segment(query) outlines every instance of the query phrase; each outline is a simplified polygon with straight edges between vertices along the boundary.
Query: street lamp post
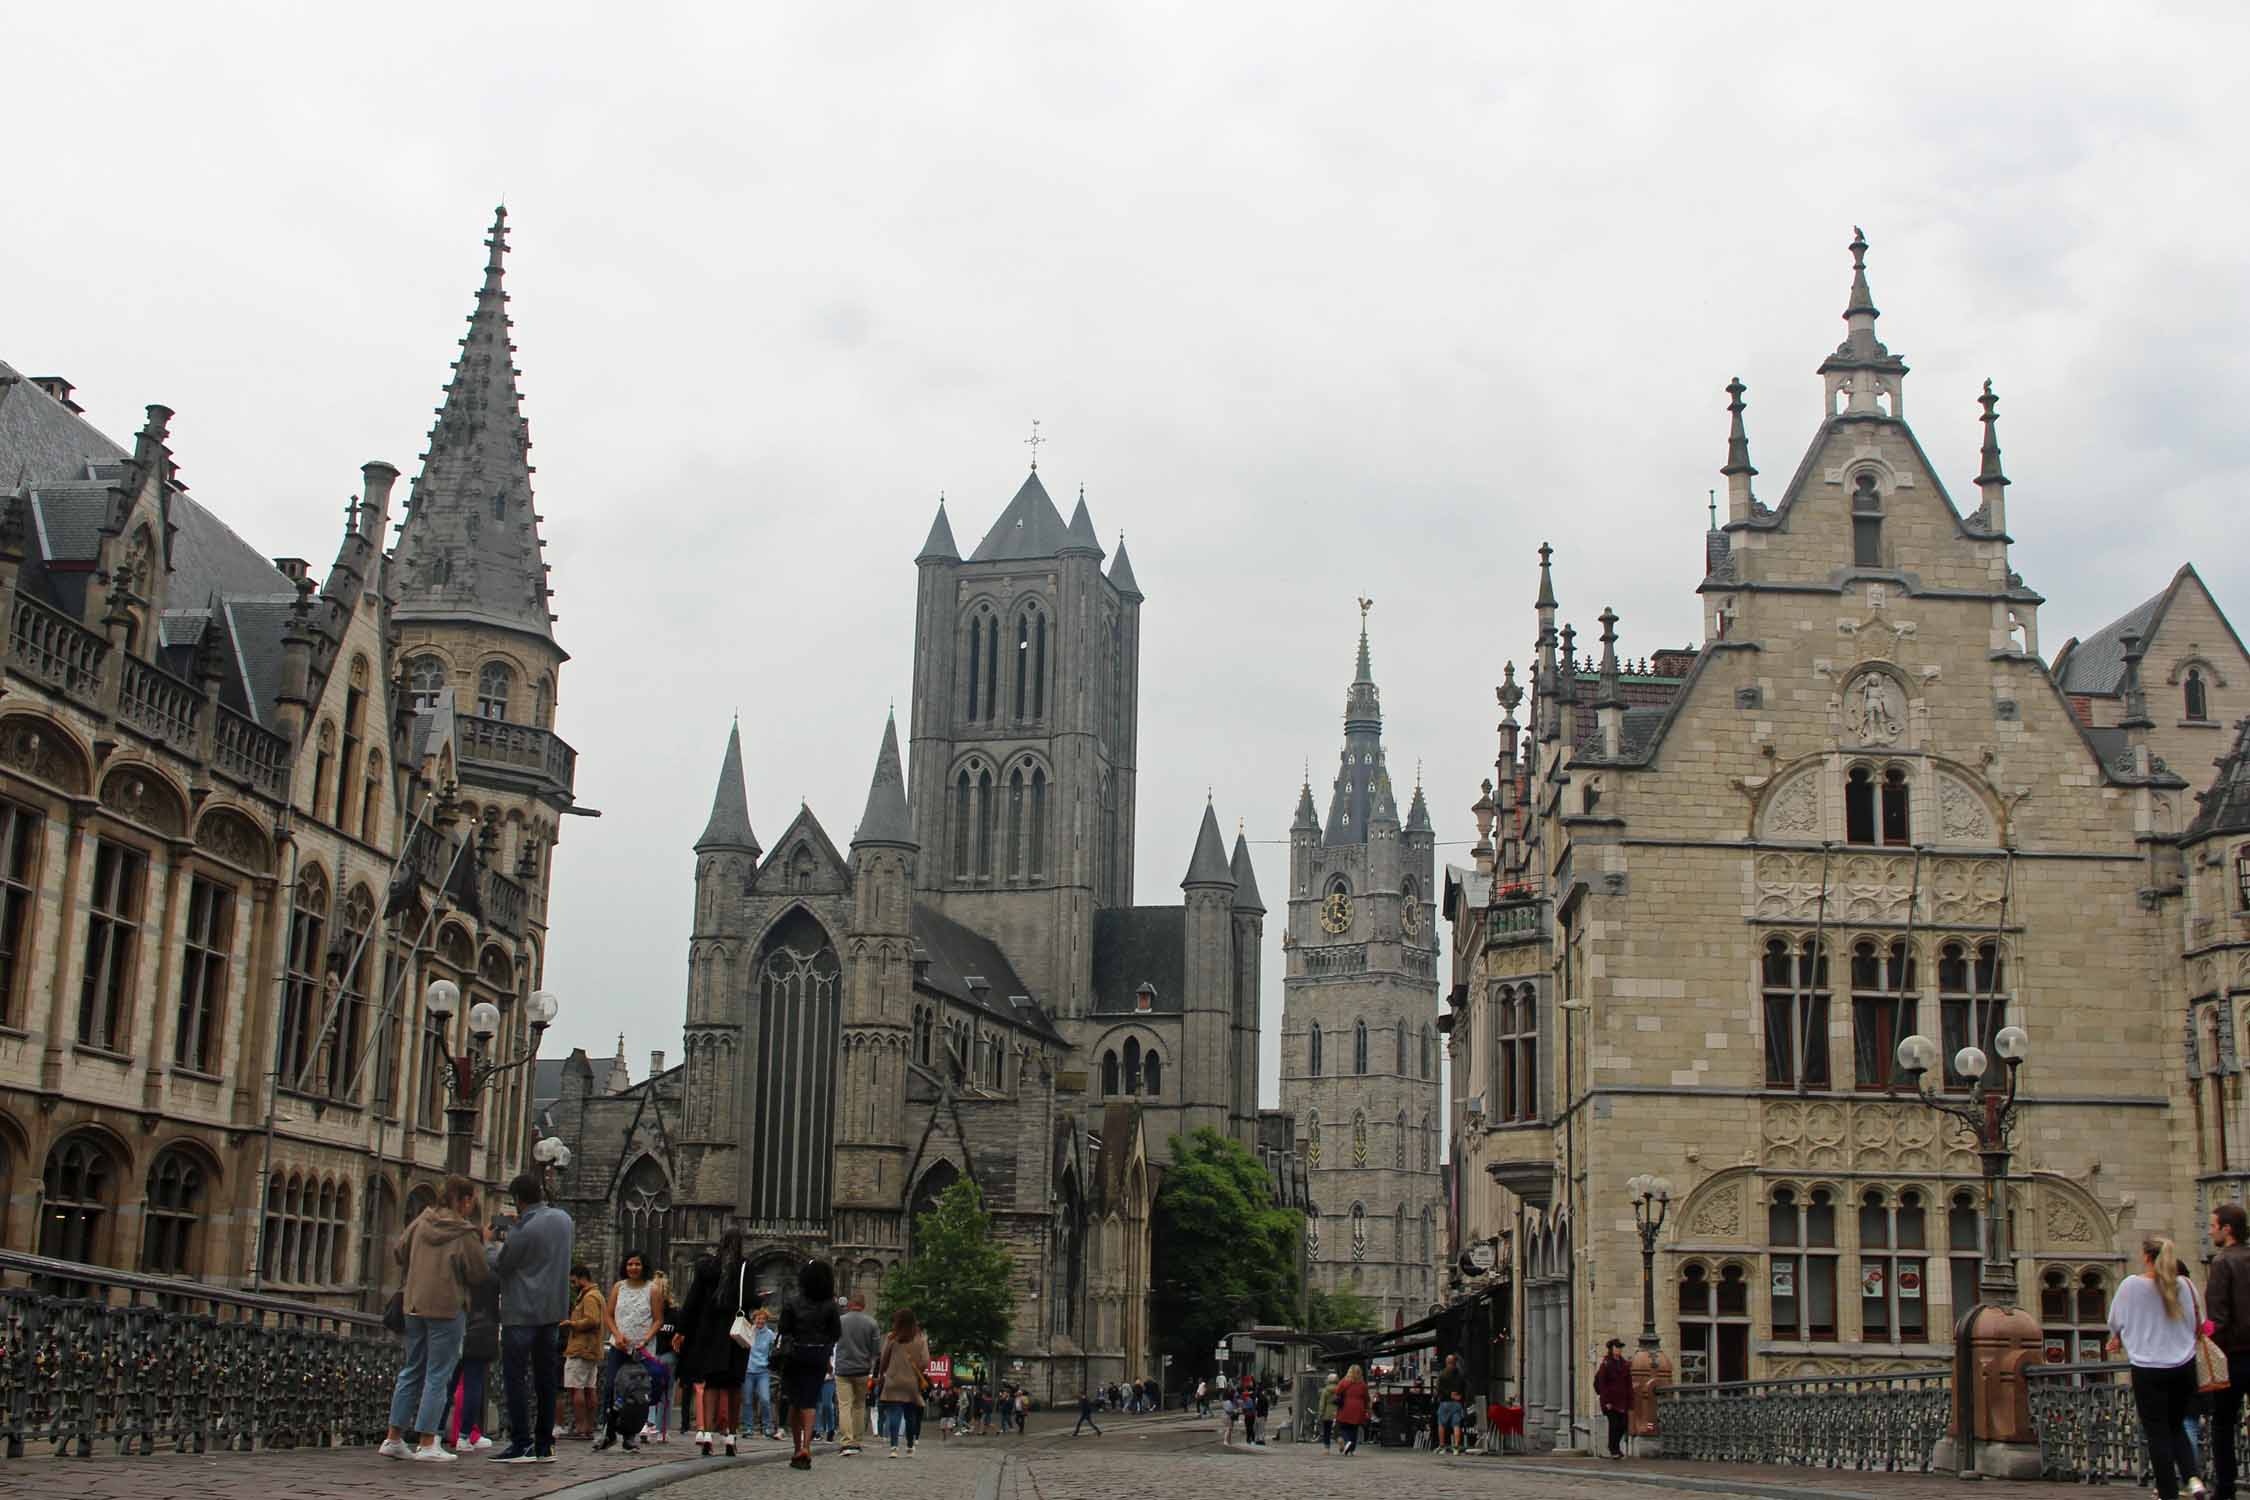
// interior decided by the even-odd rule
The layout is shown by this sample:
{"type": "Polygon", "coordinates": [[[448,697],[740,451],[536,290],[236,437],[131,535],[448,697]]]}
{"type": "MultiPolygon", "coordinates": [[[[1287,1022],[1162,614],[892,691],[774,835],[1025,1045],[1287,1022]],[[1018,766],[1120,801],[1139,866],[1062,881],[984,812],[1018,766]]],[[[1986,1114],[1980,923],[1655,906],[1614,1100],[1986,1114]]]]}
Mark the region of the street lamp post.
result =
{"type": "Polygon", "coordinates": [[[440,1034],[449,1099],[447,1106],[447,1169],[450,1174],[468,1176],[471,1169],[471,1149],[480,1094],[500,1075],[526,1066],[536,1060],[539,1038],[560,1010],[554,993],[542,990],[529,995],[527,1010],[533,1042],[524,1055],[504,1062],[489,1055],[502,1018],[498,1006],[482,1000],[468,1010],[469,1045],[465,1051],[454,1053],[448,1032],[461,998],[459,986],[447,979],[436,979],[426,987],[424,1001],[427,1012],[441,1023],[440,1034]]]}
{"type": "Polygon", "coordinates": [[[1919,1101],[1958,1122],[1975,1139],[1986,1189],[1986,1225],[1980,1271],[1981,1299],[1961,1315],[1955,1330],[1955,1421],[1953,1463],[1960,1477],[1973,1480],[1991,1472],[2009,1478],[2037,1476],[2036,1449],[2032,1447],[2027,1405],[2002,1401],[2003,1387],[1979,1390],[1980,1367],[1987,1382],[1999,1380],[2005,1351],[2012,1346],[2037,1351],[2041,1338],[2037,1323],[2017,1307],[2017,1280],[2008,1231],[2006,1193],[2010,1133],[2018,1103],[2019,1071],[2029,1052],[2029,1038],[2022,1028],[2008,1025],[1993,1035],[1993,1047],[2007,1072],[2004,1087],[1987,1079],[1991,1058],[1974,1042],[1959,1049],[1952,1060],[1955,1074],[1970,1081],[1965,1098],[1949,1099],[1932,1090],[1926,1078],[1942,1056],[1937,1043],[1917,1033],[1899,1042],[1896,1057],[1919,1101]]]}
{"type": "Polygon", "coordinates": [[[573,1156],[568,1146],[557,1136],[546,1136],[539,1139],[533,1147],[533,1156],[541,1165],[542,1187],[546,1198],[551,1202],[555,1196],[556,1175],[568,1169],[573,1156]]]}
{"type": "Polygon", "coordinates": [[[1640,1349],[1654,1354],[1660,1346],[1655,1317],[1653,1270],[1656,1245],[1668,1212],[1672,1186],[1666,1178],[1652,1174],[1643,1174],[1630,1179],[1627,1185],[1641,1242],[1643,1265],[1643,1325],[1638,1344],[1640,1349]]]}

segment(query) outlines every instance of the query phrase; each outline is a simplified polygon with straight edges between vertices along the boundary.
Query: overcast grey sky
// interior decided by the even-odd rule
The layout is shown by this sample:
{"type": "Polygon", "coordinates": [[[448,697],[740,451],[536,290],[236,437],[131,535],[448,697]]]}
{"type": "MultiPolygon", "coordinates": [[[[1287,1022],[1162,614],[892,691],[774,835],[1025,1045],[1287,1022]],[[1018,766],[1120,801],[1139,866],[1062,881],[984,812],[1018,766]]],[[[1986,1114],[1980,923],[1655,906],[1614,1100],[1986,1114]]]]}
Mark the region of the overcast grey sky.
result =
{"type": "MultiPolygon", "coordinates": [[[[565,825],[547,979],[564,1000],[557,1044],[678,1053],[692,864],[731,713],[742,715],[754,825],[770,841],[806,798],[841,845],[860,811],[887,704],[909,688],[913,562],[941,489],[966,550],[1021,482],[1031,419],[1043,421],[1042,475],[1064,504],[1081,483],[1106,545],[1123,528],[1145,593],[1138,898],[1175,901],[1206,787],[1255,842],[1269,899],[1285,890],[1285,832],[1304,764],[1332,768],[1360,592],[1369,593],[1394,775],[1423,763],[1441,839],[1460,842],[1494,750],[1492,684],[1528,651],[1535,545],[1552,540],[1564,613],[1586,636],[1608,602],[1633,656],[1696,638],[1704,499],[1724,458],[1725,381],[1748,382],[1753,456],[1777,494],[1819,418],[1818,360],[1841,338],[1851,225],[1865,225],[1882,337],[1912,365],[1904,408],[1956,496],[1971,493],[1979,382],[1997,382],[2019,569],[2043,593],[2047,651],[2154,593],[2189,558],[2239,617],[2250,605],[2239,512],[2250,476],[2250,309],[2241,114],[2250,37],[2239,5],[1238,6],[14,5],[0,62],[13,120],[0,245],[0,358],[66,378],[113,437],[165,402],[185,480],[265,552],[329,559],[358,464],[381,456],[412,472],[477,285],[490,209],[504,194],[514,234],[509,286],[567,667],[557,727],[580,749],[579,795],[606,816],[565,825]]],[[[1265,1097],[1274,1098],[1279,919],[1269,922],[1265,1097]]]]}

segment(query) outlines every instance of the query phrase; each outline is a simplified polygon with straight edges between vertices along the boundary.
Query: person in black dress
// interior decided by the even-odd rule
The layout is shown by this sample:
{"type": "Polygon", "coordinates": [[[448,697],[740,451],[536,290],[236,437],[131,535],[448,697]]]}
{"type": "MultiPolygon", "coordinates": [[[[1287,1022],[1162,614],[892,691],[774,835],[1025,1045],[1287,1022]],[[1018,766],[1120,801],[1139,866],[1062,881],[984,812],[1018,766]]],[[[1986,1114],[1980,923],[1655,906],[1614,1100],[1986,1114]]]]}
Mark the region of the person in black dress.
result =
{"type": "Polygon", "coordinates": [[[681,1312],[674,1347],[678,1353],[681,1378],[697,1387],[697,1443],[706,1457],[712,1453],[715,1432],[723,1436],[727,1455],[734,1455],[750,1349],[735,1342],[730,1334],[736,1316],[746,1313],[749,1292],[741,1229],[727,1228],[714,1252],[699,1259],[681,1312]]]}
{"type": "Polygon", "coordinates": [[[797,1293],[782,1306],[778,1329],[787,1351],[776,1374],[789,1399],[789,1419],[795,1445],[790,1467],[802,1470],[811,1468],[811,1434],[822,1384],[827,1377],[833,1347],[841,1335],[841,1317],[836,1304],[833,1268],[826,1260],[809,1261],[799,1273],[797,1293]]]}

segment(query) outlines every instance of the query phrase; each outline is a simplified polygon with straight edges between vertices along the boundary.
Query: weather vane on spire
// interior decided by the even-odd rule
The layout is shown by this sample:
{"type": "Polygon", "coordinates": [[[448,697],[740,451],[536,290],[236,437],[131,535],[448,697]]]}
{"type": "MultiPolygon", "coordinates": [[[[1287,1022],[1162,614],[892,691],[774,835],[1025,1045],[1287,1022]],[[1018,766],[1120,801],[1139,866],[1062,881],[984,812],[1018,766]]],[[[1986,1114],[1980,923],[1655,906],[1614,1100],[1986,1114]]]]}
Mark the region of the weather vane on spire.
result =
{"type": "Polygon", "coordinates": [[[1032,435],[1026,440],[1026,444],[1031,450],[1032,455],[1030,467],[1034,473],[1037,468],[1037,451],[1039,446],[1046,441],[1039,433],[1040,419],[1032,419],[1032,435]]]}
{"type": "Polygon", "coordinates": [[[1368,613],[1372,609],[1374,602],[1370,597],[1360,596],[1357,601],[1363,620],[1363,630],[1365,625],[1365,619],[1368,613]]]}

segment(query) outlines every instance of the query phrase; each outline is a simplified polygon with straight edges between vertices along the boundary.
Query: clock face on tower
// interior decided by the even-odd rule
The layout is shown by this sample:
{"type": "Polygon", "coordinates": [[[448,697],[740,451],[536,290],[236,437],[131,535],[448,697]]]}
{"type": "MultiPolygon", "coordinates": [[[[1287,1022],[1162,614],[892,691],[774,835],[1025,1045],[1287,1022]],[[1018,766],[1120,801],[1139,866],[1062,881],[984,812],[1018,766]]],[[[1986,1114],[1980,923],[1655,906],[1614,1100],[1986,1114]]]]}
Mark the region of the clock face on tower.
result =
{"type": "Polygon", "coordinates": [[[1402,902],[1401,915],[1401,926],[1404,933],[1410,937],[1418,935],[1421,925],[1422,915],[1419,902],[1410,892],[1402,902]]]}
{"type": "Polygon", "coordinates": [[[1348,893],[1339,887],[1329,892],[1322,905],[1320,919],[1323,929],[1332,935],[1344,933],[1349,927],[1351,920],[1351,902],[1348,893]]]}

